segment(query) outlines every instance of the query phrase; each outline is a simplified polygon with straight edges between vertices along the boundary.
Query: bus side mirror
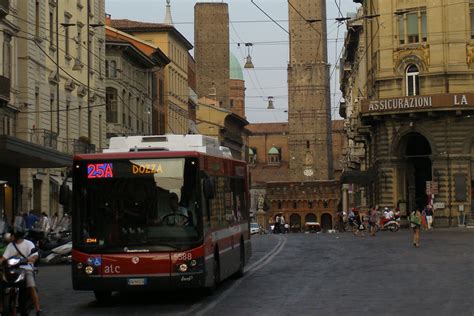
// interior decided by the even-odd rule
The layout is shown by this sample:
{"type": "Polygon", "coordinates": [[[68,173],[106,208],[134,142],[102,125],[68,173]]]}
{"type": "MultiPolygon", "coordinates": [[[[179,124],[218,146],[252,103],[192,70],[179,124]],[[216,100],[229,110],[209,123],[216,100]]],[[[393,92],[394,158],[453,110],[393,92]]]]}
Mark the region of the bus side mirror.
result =
{"type": "Polygon", "coordinates": [[[214,190],[214,184],[212,180],[213,179],[207,178],[203,180],[203,187],[204,195],[206,199],[213,199],[215,195],[214,190]]]}

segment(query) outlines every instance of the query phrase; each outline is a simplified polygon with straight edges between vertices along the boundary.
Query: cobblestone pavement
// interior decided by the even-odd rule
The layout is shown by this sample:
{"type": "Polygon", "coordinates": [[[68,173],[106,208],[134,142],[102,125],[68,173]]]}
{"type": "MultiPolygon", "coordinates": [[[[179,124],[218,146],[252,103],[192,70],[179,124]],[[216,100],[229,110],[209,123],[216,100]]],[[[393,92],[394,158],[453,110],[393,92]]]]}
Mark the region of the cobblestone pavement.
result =
{"type": "Polygon", "coordinates": [[[299,234],[254,236],[253,241],[254,254],[247,268],[247,272],[243,279],[225,281],[214,295],[207,297],[194,293],[151,293],[147,295],[117,294],[111,306],[101,307],[96,304],[91,293],[76,292],[71,289],[70,268],[66,266],[54,266],[42,267],[38,280],[43,306],[48,315],[58,314],[95,315],[227,315],[434,315],[474,315],[474,301],[471,297],[474,290],[474,229],[441,229],[431,232],[422,232],[420,249],[412,246],[410,230],[403,230],[397,233],[381,232],[375,237],[356,237],[349,233],[335,234],[299,234]]]}

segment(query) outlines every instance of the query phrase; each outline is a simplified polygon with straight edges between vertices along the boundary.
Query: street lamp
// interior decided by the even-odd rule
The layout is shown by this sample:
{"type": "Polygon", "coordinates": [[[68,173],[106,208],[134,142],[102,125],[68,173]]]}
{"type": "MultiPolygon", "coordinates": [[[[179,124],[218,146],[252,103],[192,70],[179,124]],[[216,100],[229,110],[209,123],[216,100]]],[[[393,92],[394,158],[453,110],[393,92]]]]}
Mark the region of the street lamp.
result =
{"type": "Polygon", "coordinates": [[[245,43],[245,45],[247,48],[248,56],[246,58],[246,62],[244,66],[245,69],[253,69],[254,67],[253,62],[252,64],[252,59],[250,55],[250,47],[254,46],[253,45],[252,43],[245,43]]]}
{"type": "Polygon", "coordinates": [[[274,100],[273,102],[274,97],[273,96],[269,96],[268,99],[268,104],[267,109],[275,109],[274,104],[274,100]]]}

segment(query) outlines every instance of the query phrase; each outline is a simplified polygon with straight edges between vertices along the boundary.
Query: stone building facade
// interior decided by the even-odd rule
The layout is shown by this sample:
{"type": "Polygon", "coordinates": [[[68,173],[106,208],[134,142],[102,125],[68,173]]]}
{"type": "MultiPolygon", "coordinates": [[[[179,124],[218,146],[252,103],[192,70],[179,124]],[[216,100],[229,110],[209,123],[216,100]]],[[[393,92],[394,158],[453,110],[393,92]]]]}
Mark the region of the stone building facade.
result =
{"type": "Polygon", "coordinates": [[[106,100],[107,138],[119,136],[146,135],[151,135],[152,119],[151,112],[153,104],[152,94],[153,86],[153,72],[152,70],[155,66],[153,59],[142,52],[130,42],[125,39],[115,37],[110,35],[106,37],[106,100]]]}
{"type": "Polygon", "coordinates": [[[31,210],[38,214],[43,211],[52,214],[63,211],[59,201],[59,187],[65,180],[66,170],[56,168],[71,166],[73,153],[92,152],[105,146],[105,43],[104,30],[105,4],[103,0],[80,1],[10,1],[2,1],[2,11],[6,16],[2,34],[3,80],[8,79],[0,84],[8,96],[0,107],[0,113],[4,113],[0,139],[0,179],[8,190],[4,190],[2,208],[10,221],[12,215],[31,210]]]}
{"type": "Polygon", "coordinates": [[[356,18],[349,21],[344,54],[341,64],[341,87],[345,100],[341,105],[340,112],[345,118],[345,128],[349,142],[346,160],[346,171],[343,175],[345,201],[349,205],[365,207],[375,205],[399,208],[404,216],[410,210],[432,204],[435,209],[435,225],[451,226],[465,223],[473,218],[474,150],[474,139],[471,132],[474,127],[474,75],[474,9],[472,1],[395,1],[372,0],[363,2],[356,18]]]}
{"type": "MultiPolygon", "coordinates": [[[[251,174],[251,211],[256,219],[263,227],[268,228],[277,214],[283,214],[294,232],[304,230],[304,224],[309,221],[318,221],[327,229],[331,228],[334,222],[334,216],[340,202],[340,187],[338,181],[312,181],[298,182],[288,181],[291,171],[289,167],[289,162],[291,155],[289,144],[289,124],[285,122],[276,123],[259,123],[251,124],[246,128],[252,133],[249,137],[249,148],[248,161],[251,174]],[[260,203],[261,209],[259,213],[259,199],[265,202],[260,203]]],[[[342,161],[346,148],[346,139],[343,127],[343,120],[334,120],[332,124],[332,145],[334,173],[337,180],[342,171],[342,161]]]]}
{"type": "Polygon", "coordinates": [[[164,73],[164,92],[163,96],[165,105],[163,109],[163,113],[158,116],[164,120],[161,124],[165,126],[165,133],[186,134],[189,129],[189,119],[188,106],[189,98],[188,71],[188,51],[192,49],[193,45],[171,24],[141,22],[124,19],[111,19],[111,26],[125,32],[137,37],[160,48],[170,61],[166,67],[164,73]]]}

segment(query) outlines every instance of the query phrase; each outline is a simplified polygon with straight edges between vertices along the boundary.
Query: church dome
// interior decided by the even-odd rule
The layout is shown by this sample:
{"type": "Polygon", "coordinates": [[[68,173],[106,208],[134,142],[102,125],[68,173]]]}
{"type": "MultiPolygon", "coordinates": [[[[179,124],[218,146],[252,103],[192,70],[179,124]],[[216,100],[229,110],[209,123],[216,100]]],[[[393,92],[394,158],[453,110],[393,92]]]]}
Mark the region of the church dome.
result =
{"type": "Polygon", "coordinates": [[[238,59],[237,58],[231,52],[229,56],[230,58],[230,63],[229,61],[230,69],[230,79],[243,80],[244,80],[242,68],[238,59]]]}

